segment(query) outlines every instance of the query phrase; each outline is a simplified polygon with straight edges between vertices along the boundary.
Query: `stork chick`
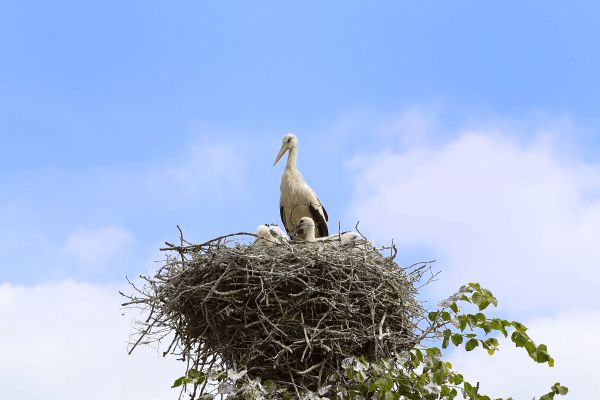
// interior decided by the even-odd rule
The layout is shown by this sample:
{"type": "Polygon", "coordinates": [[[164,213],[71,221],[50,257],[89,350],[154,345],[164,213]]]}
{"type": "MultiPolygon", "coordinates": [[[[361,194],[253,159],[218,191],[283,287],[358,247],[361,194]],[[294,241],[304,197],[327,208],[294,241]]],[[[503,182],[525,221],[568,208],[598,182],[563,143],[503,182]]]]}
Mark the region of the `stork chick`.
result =
{"type": "Polygon", "coordinates": [[[324,207],[315,193],[305,181],[302,175],[296,165],[298,141],[295,135],[291,134],[286,134],[282,140],[282,145],[273,165],[277,163],[288,150],[289,152],[285,168],[281,179],[280,192],[280,216],[287,233],[293,236],[295,227],[302,217],[310,217],[316,224],[316,229],[315,233],[316,237],[324,237],[329,235],[327,226],[328,216],[324,207]]]}
{"type": "Polygon", "coordinates": [[[256,234],[258,237],[253,244],[271,246],[277,244],[288,243],[289,239],[277,224],[264,224],[257,227],[256,234]]]}
{"type": "Polygon", "coordinates": [[[307,241],[312,242],[326,243],[336,245],[347,245],[354,244],[364,239],[362,237],[359,233],[351,231],[341,232],[341,233],[319,238],[315,238],[315,223],[310,217],[302,217],[299,221],[295,228],[296,232],[296,238],[307,241]]]}

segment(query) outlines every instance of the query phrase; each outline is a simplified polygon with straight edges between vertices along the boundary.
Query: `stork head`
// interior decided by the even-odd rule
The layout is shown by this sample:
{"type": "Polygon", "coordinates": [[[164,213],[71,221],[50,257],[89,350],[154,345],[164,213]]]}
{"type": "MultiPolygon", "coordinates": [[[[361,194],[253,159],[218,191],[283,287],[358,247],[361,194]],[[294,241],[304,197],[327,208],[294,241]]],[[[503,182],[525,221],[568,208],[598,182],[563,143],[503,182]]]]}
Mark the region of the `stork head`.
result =
{"type": "Polygon", "coordinates": [[[315,240],[315,224],[312,218],[308,217],[302,217],[296,225],[295,230],[297,237],[304,240],[315,240]]]}
{"type": "Polygon", "coordinates": [[[286,151],[290,150],[296,147],[298,143],[298,141],[295,135],[290,133],[290,134],[285,135],[282,140],[282,145],[276,158],[273,165],[276,165],[278,161],[282,158],[286,151]]]}

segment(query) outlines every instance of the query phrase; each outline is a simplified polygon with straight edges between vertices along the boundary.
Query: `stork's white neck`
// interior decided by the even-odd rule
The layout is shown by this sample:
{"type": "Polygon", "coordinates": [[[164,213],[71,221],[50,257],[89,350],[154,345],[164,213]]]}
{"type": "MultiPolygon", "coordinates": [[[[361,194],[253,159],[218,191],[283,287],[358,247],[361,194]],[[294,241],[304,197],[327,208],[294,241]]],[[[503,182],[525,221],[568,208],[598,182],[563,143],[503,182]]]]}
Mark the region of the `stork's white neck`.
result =
{"type": "Polygon", "coordinates": [[[309,226],[307,229],[306,236],[306,240],[310,242],[313,242],[317,240],[315,237],[315,226],[313,225],[314,226],[309,226]]]}
{"type": "Polygon", "coordinates": [[[293,147],[291,148],[290,148],[286,164],[286,169],[296,169],[297,149],[297,147],[293,147]]]}
{"type": "Polygon", "coordinates": [[[316,241],[315,234],[315,227],[314,225],[310,225],[306,227],[306,241],[316,241]]]}

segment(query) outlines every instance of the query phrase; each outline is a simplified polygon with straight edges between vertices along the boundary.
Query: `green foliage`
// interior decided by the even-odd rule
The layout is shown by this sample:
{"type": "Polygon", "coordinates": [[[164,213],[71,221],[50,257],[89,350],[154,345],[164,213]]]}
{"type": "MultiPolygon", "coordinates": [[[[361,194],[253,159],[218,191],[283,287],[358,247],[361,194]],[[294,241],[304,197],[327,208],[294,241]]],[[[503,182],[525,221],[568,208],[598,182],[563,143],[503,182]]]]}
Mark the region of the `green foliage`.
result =
{"type": "Polygon", "coordinates": [[[568,388],[560,385],[559,383],[555,383],[551,388],[551,391],[546,394],[542,396],[541,396],[539,400],[549,400],[554,399],[555,394],[556,395],[566,395],[568,392],[568,388]]]}
{"type": "MultiPolygon", "coordinates": [[[[551,368],[555,363],[544,344],[536,345],[527,333],[527,327],[516,321],[488,317],[483,313],[490,305],[497,306],[497,300],[490,291],[475,283],[469,283],[453,296],[440,304],[440,309],[427,314],[428,325],[419,339],[420,343],[410,350],[397,355],[393,360],[386,359],[371,363],[363,357],[346,359],[342,364],[342,370],[327,379],[325,384],[315,393],[299,390],[301,397],[309,399],[396,400],[451,400],[462,397],[468,400],[491,400],[490,396],[480,393],[479,382],[475,384],[466,380],[459,372],[453,370],[451,363],[443,360],[442,350],[452,346],[470,351],[481,348],[491,355],[498,351],[499,341],[493,334],[507,338],[510,332],[510,339],[516,347],[524,348],[531,359],[538,363],[547,363],[551,368]],[[441,340],[441,349],[436,346],[423,346],[422,339],[437,338],[441,340]],[[477,309],[475,313],[462,313],[461,306],[474,305],[477,309]]],[[[296,392],[269,381],[251,380],[246,375],[245,380],[233,381],[241,398],[290,399],[298,397],[296,392]]],[[[173,387],[189,384],[203,384],[208,377],[201,372],[192,369],[174,382],[173,387]]],[[[567,395],[568,389],[556,382],[547,394],[542,395],[538,400],[553,400],[556,395],[567,395]]],[[[217,381],[222,382],[226,375],[217,374],[217,381]]],[[[236,376],[228,372],[227,377],[236,376]]]]}
{"type": "MultiPolygon", "coordinates": [[[[481,312],[491,304],[497,307],[497,300],[489,290],[481,287],[478,283],[471,283],[461,288],[457,294],[442,304],[443,308],[439,311],[430,314],[430,319],[435,326],[445,326],[450,319],[452,324],[451,329],[446,329],[452,337],[452,343],[458,347],[465,339],[465,350],[470,351],[479,346],[486,350],[492,356],[498,349],[499,341],[493,337],[486,338],[485,336],[491,333],[499,333],[507,338],[509,329],[514,329],[510,340],[518,347],[523,347],[531,358],[538,363],[547,363],[551,368],[554,364],[554,360],[548,353],[546,345],[542,344],[537,346],[526,332],[527,328],[522,324],[516,321],[510,321],[498,318],[488,318],[482,312],[461,314],[457,302],[460,301],[476,305],[481,312]],[[444,314],[450,314],[449,320],[444,314]],[[434,313],[435,319],[431,318],[434,313]]],[[[443,349],[448,346],[448,342],[444,341],[442,345],[443,349]]]]}
{"type": "MultiPolygon", "coordinates": [[[[397,400],[402,399],[412,400],[423,399],[432,400],[436,399],[450,400],[462,397],[471,400],[491,400],[490,396],[480,393],[479,385],[466,381],[462,374],[453,370],[451,363],[443,361],[439,349],[435,347],[421,349],[414,349],[408,352],[408,359],[404,362],[396,359],[394,363],[388,360],[375,363],[368,363],[363,360],[354,360],[354,364],[346,370],[347,382],[339,387],[337,393],[331,393],[331,398],[346,399],[393,399],[397,400]]],[[[541,396],[539,400],[551,400],[557,394],[564,395],[569,390],[557,383],[548,394],[541,396]]]]}
{"type": "Polygon", "coordinates": [[[183,385],[192,384],[199,385],[204,383],[206,379],[206,375],[202,372],[195,369],[188,369],[187,374],[176,379],[172,386],[172,388],[178,387],[183,385]]]}
{"type": "MultiPolygon", "coordinates": [[[[479,386],[465,380],[463,375],[453,370],[451,363],[443,361],[441,350],[437,347],[417,347],[407,352],[405,358],[400,357],[392,362],[388,360],[370,364],[363,360],[355,360],[354,366],[345,370],[350,382],[346,389],[336,393],[337,398],[360,399],[442,399],[453,400],[460,394],[467,400],[492,400],[489,396],[480,393],[479,386]]],[[[452,345],[471,351],[481,346],[491,356],[498,350],[499,340],[489,334],[497,333],[506,338],[512,329],[511,340],[516,347],[523,347],[531,359],[539,363],[547,363],[551,368],[555,363],[544,344],[536,345],[526,332],[527,328],[522,323],[496,318],[489,318],[482,312],[492,305],[497,306],[497,300],[490,291],[482,287],[477,283],[471,283],[460,288],[458,293],[441,304],[442,308],[427,315],[430,323],[428,331],[440,338],[442,350],[452,345]],[[475,305],[479,310],[475,313],[461,313],[460,302],[475,305]]],[[[541,396],[538,400],[551,400],[556,395],[564,395],[568,392],[567,388],[557,383],[551,387],[550,392],[541,396]]]]}

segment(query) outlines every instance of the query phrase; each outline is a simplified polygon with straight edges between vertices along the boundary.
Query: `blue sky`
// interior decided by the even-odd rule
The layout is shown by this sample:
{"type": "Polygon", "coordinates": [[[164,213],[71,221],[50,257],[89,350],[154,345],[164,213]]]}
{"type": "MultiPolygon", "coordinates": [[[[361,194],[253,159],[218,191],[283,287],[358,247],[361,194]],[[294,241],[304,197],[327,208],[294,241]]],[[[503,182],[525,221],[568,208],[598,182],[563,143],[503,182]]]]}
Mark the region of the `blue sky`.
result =
{"type": "Polygon", "coordinates": [[[189,136],[191,123],[242,133],[279,132],[293,127],[305,136],[350,110],[365,108],[390,111],[411,103],[442,103],[458,119],[474,113],[522,115],[535,110],[574,114],[580,122],[593,126],[598,123],[597,73],[600,63],[596,41],[600,10],[593,2],[571,2],[567,10],[560,2],[469,1],[461,2],[345,2],[342,8],[338,3],[306,2],[296,6],[283,2],[229,2],[226,7],[215,2],[183,1],[175,5],[154,1],[52,2],[22,1],[3,5],[1,29],[3,56],[1,76],[2,131],[11,133],[1,156],[17,165],[75,167],[133,162],[132,144],[138,153],[156,157],[164,147],[166,137],[179,140],[189,136]],[[49,149],[57,149],[52,163],[45,155],[49,149]]]}
{"type": "MultiPolygon", "coordinates": [[[[19,308],[18,293],[91,284],[89,301],[102,309],[107,295],[92,295],[122,284],[124,276],[152,269],[162,242],[177,239],[176,223],[181,225],[190,240],[202,241],[227,232],[252,231],[262,222],[279,222],[278,201],[282,165],[271,166],[285,132],[295,132],[300,139],[299,168],[327,206],[333,227],[352,228],[358,220],[362,231],[383,245],[393,238],[400,247],[401,264],[436,258],[444,275],[431,294],[434,302],[467,280],[479,280],[506,298],[504,313],[541,326],[577,319],[575,304],[598,305],[588,295],[598,289],[589,263],[598,252],[593,239],[600,231],[598,194],[600,190],[600,51],[600,4],[587,1],[493,1],[249,2],[155,1],[49,2],[25,0],[0,4],[0,228],[0,252],[13,261],[0,267],[0,307],[3,293],[19,308]],[[559,303],[538,287],[560,291],[564,268],[575,274],[569,302],[559,303]],[[523,269],[538,289],[513,283],[523,269]]],[[[74,297],[86,291],[76,286],[74,297]]]]}
{"type": "MultiPolygon", "coordinates": [[[[600,53],[595,42],[599,17],[598,6],[588,2],[572,2],[567,10],[558,2],[386,2],[344,2],[343,8],[335,3],[232,2],[227,5],[194,1],[171,4],[153,1],[107,1],[98,3],[22,1],[2,5],[0,34],[3,53],[0,65],[0,122],[3,198],[28,208],[34,229],[58,232],[80,225],[97,225],[102,221],[123,224],[143,235],[142,242],[163,239],[175,221],[185,226],[205,222],[201,235],[223,232],[215,224],[231,229],[246,228],[277,217],[275,206],[270,213],[261,203],[276,204],[276,175],[269,166],[281,135],[288,131],[298,132],[303,148],[301,159],[314,187],[323,188],[333,181],[339,186],[327,193],[330,215],[344,209],[351,188],[344,174],[344,160],[362,151],[397,147],[396,140],[381,140],[365,121],[360,131],[349,122],[342,142],[324,142],[330,130],[346,118],[373,119],[416,104],[433,108],[445,127],[437,136],[450,136],[454,126],[473,120],[498,116],[530,120],[538,116],[566,115],[584,128],[571,135],[585,157],[597,162],[598,126],[600,53]],[[238,203],[211,202],[210,195],[168,209],[147,198],[130,205],[118,205],[127,190],[117,185],[99,187],[93,179],[124,171],[138,172],[174,162],[193,143],[236,144],[236,156],[248,158],[246,178],[261,176],[245,188],[238,203]],[[190,220],[186,212],[198,206],[198,220],[190,220]],[[320,160],[328,160],[327,168],[318,168],[320,160]]],[[[7,273],[10,281],[25,282],[36,279],[23,270],[7,273]]]]}

